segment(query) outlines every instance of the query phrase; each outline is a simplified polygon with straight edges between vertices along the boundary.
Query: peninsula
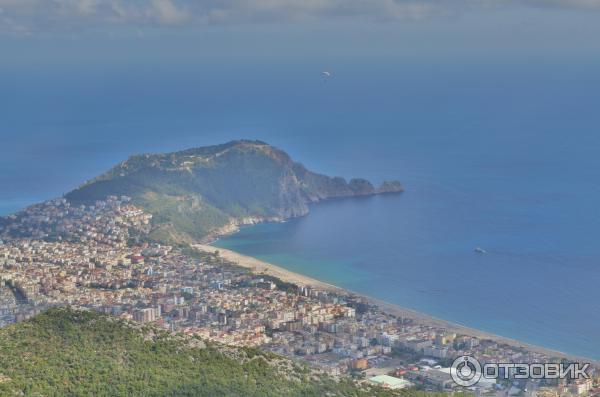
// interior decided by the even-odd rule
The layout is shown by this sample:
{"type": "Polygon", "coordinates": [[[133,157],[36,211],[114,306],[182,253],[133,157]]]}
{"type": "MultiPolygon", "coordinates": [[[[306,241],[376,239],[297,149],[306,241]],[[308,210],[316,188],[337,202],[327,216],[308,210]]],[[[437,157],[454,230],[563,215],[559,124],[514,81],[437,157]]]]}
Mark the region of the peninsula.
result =
{"type": "Polygon", "coordinates": [[[402,185],[396,181],[386,181],[378,189],[365,179],[355,178],[348,181],[341,177],[330,177],[310,171],[281,150],[261,141],[237,140],[224,144],[190,149],[172,153],[135,155],[64,196],[72,205],[91,204],[108,196],[130,196],[133,203],[154,216],[149,236],[152,240],[174,244],[207,241],[217,236],[235,231],[239,225],[268,221],[278,221],[305,215],[309,212],[309,204],[332,198],[402,192],[402,185]]]}
{"type": "MultiPolygon", "coordinates": [[[[233,231],[240,224],[283,219],[307,214],[309,204],[330,198],[401,192],[399,182],[386,182],[378,189],[366,180],[333,178],[311,172],[280,150],[258,141],[236,141],[225,144],[167,154],[135,156],[61,198],[34,205],[0,220],[0,327],[9,326],[0,336],[0,391],[48,390],[58,378],[66,394],[74,390],[99,391],[91,380],[97,368],[86,364],[79,372],[66,369],[41,380],[23,376],[30,363],[15,357],[33,357],[37,363],[65,361],[64,351],[93,351],[109,370],[101,372],[144,383],[136,370],[145,357],[152,361],[152,370],[167,377],[195,372],[177,368],[183,361],[156,353],[163,348],[172,353],[186,352],[197,371],[205,374],[212,391],[224,387],[207,366],[195,362],[201,356],[236,374],[235,383],[248,395],[265,395],[265,384],[272,384],[279,390],[290,390],[289,395],[313,395],[316,390],[331,390],[330,395],[383,395],[379,386],[444,391],[461,390],[451,379],[449,366],[456,357],[472,355],[486,362],[538,363],[577,358],[453,324],[332,286],[237,253],[201,244],[214,236],[233,231]],[[283,376],[279,366],[294,367],[289,359],[298,360],[311,368],[302,370],[306,378],[290,377],[289,382],[260,383],[266,378],[283,376]],[[31,350],[27,345],[43,346],[47,336],[65,332],[66,337],[51,337],[61,348],[31,350]],[[118,355],[99,353],[114,336],[118,355]],[[256,369],[256,356],[262,356],[267,364],[256,369]],[[160,369],[166,361],[176,366],[165,372],[160,369]],[[102,312],[112,317],[84,314],[80,311],[102,312]],[[336,383],[349,392],[335,394],[336,383]],[[215,350],[197,350],[213,342],[215,350]],[[81,339],[67,340],[74,332],[82,335],[81,339]],[[148,326],[135,331],[137,322],[148,326]],[[302,379],[312,381],[299,387],[302,379]],[[72,311],[54,308],[70,306],[72,311]],[[169,335],[178,334],[176,342],[169,335]],[[97,334],[94,323],[101,327],[97,334]]],[[[574,394],[591,390],[592,379],[545,385],[539,392],[556,397],[567,389],[574,394]]],[[[190,381],[180,394],[201,388],[203,382],[190,381]]],[[[170,394],[154,377],[152,388],[170,394]]],[[[513,386],[523,390],[531,386],[515,380],[513,386]]],[[[489,382],[477,387],[485,392],[489,382]]],[[[46,373],[41,363],[36,370],[46,373]]]]}

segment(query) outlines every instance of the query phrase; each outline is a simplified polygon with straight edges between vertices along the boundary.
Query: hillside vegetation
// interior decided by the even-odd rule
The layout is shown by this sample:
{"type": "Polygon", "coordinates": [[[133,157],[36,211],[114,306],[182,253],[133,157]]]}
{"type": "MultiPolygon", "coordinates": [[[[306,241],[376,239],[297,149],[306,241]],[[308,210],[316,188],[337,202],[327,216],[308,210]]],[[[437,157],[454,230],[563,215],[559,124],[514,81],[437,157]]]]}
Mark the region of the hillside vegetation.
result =
{"type": "Polygon", "coordinates": [[[68,200],[76,204],[91,204],[110,195],[124,195],[132,197],[134,204],[139,205],[154,216],[151,238],[165,242],[193,242],[233,230],[239,224],[270,220],[279,220],[304,215],[308,212],[308,204],[325,199],[401,191],[403,187],[397,182],[386,182],[378,189],[365,179],[353,179],[348,182],[340,177],[330,177],[312,172],[293,160],[284,152],[263,142],[241,140],[219,145],[191,149],[173,153],[137,155],[132,157],[66,195],[68,200]]]}
{"type": "Polygon", "coordinates": [[[425,397],[434,395],[413,391],[400,394],[355,383],[348,379],[339,382],[280,356],[248,348],[236,348],[208,344],[196,338],[171,334],[149,326],[143,326],[97,313],[63,308],[55,308],[30,320],[0,329],[0,396],[249,396],[388,396],[397,395],[425,397]]]}

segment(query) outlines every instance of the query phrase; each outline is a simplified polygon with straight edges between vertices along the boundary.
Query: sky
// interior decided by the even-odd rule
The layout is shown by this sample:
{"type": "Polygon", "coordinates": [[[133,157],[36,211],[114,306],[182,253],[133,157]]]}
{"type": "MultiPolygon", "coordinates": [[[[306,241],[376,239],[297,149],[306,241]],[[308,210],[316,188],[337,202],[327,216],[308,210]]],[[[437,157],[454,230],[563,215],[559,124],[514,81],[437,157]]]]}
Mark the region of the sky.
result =
{"type": "Polygon", "coordinates": [[[508,8],[557,8],[587,12],[596,12],[600,10],[600,2],[595,0],[400,0],[199,0],[9,0],[0,0],[3,31],[26,34],[53,31],[74,31],[92,29],[102,30],[121,25],[128,25],[140,27],[159,26],[182,26],[280,22],[297,23],[318,20],[347,19],[358,19],[382,22],[417,20],[438,16],[456,15],[478,9],[496,10],[508,8]]]}
{"type": "Polygon", "coordinates": [[[0,45],[2,66],[60,65],[67,63],[117,64],[124,63],[205,61],[288,62],[320,57],[326,62],[350,58],[401,58],[444,57],[448,59],[466,57],[509,56],[596,57],[600,49],[600,0],[220,0],[0,0],[0,45]]]}

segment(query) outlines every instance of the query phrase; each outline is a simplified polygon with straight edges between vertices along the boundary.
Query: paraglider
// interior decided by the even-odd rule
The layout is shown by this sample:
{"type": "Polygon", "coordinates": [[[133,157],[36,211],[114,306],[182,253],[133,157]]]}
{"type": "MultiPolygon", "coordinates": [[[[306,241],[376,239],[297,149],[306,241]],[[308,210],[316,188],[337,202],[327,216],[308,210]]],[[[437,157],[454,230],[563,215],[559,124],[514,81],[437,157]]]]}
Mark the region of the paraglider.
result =
{"type": "Polygon", "coordinates": [[[323,78],[323,82],[325,83],[331,78],[332,74],[332,73],[328,71],[324,71],[321,73],[323,78]]]}

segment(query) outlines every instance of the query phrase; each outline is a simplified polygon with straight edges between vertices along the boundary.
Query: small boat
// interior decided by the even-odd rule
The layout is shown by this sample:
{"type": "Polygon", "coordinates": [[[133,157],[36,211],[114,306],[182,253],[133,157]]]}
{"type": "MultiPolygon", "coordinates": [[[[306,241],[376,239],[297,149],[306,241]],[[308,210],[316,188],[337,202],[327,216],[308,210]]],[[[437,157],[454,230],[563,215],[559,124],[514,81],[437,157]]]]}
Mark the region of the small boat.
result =
{"type": "Polygon", "coordinates": [[[476,247],[474,250],[476,253],[485,254],[488,252],[480,247],[476,247]]]}

